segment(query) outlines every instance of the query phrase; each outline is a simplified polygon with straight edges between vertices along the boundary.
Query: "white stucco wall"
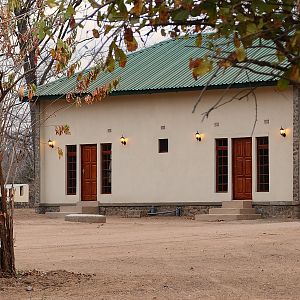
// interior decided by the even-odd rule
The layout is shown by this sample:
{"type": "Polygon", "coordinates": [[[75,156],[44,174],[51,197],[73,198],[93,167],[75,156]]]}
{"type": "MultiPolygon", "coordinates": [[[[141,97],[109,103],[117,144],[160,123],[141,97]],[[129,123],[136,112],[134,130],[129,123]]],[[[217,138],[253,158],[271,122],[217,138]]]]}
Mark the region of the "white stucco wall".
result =
{"type": "MultiPolygon", "coordinates": [[[[200,202],[232,200],[231,155],[231,138],[251,137],[256,114],[254,98],[233,101],[212,112],[209,117],[202,122],[202,113],[211,107],[219,98],[224,90],[212,90],[207,92],[193,115],[192,108],[200,93],[199,91],[108,97],[100,103],[80,107],[70,106],[63,100],[58,102],[42,101],[43,119],[52,115],[41,128],[41,203],[74,203],[80,200],[80,144],[97,144],[98,158],[98,168],[97,181],[98,201],[102,203],[171,202],[200,202]],[[215,138],[228,138],[229,152],[229,191],[225,193],[215,193],[215,138]],[[66,158],[59,159],[56,150],[57,146],[65,150],[65,145],[77,144],[77,196],[66,196],[65,174],[66,158]],[[100,195],[100,143],[112,143],[112,195],[100,195]],[[71,129],[71,135],[55,136],[54,125],[69,124],[71,129]],[[169,138],[169,153],[158,153],[158,138],[169,138]],[[197,130],[204,135],[201,142],[196,141],[194,135],[197,130]],[[122,134],[129,139],[125,147],[119,142],[122,134]],[[49,138],[55,141],[55,149],[48,148],[47,142],[49,138]],[[161,126],[165,126],[165,130],[161,130],[161,126]],[[216,128],[215,123],[220,123],[216,128]]],[[[293,171],[292,158],[292,89],[279,93],[273,86],[256,89],[257,107],[257,121],[252,138],[253,201],[292,201],[292,175],[293,171]],[[269,136],[270,192],[256,192],[256,140],[257,136],[269,136]],[[281,126],[287,129],[287,137],[283,138],[278,132],[281,126]],[[265,124],[265,120],[269,120],[269,124],[265,124]]],[[[232,98],[239,90],[232,90],[224,98],[223,102],[232,98]]]]}
{"type": "MultiPolygon", "coordinates": [[[[14,202],[19,203],[28,203],[29,201],[29,185],[27,184],[7,184],[5,187],[7,191],[7,195],[9,195],[10,188],[11,189],[13,189],[14,201],[14,202]]],[[[0,194],[1,196],[1,191],[0,194]]]]}

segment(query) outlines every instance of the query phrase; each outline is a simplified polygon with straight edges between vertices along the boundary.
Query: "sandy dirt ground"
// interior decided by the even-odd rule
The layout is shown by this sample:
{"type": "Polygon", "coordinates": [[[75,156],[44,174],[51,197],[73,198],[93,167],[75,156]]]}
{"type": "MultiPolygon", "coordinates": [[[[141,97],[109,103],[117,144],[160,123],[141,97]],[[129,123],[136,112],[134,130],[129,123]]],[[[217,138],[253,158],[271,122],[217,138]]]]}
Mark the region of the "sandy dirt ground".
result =
{"type": "Polygon", "coordinates": [[[109,217],[104,225],[94,224],[71,223],[58,219],[49,219],[42,215],[36,215],[30,210],[17,210],[15,219],[16,261],[19,276],[15,279],[0,279],[0,299],[159,299],[300,299],[300,221],[289,222],[264,220],[208,223],[173,217],[130,219],[109,217]]]}

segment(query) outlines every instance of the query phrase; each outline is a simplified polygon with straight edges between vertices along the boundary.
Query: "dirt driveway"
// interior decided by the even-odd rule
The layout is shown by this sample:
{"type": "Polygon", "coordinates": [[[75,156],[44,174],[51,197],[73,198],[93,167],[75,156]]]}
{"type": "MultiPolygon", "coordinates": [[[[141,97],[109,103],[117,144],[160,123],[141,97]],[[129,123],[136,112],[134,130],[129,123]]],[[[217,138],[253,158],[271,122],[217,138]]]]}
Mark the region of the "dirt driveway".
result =
{"type": "Polygon", "coordinates": [[[21,274],[19,279],[11,280],[0,280],[0,299],[300,299],[300,222],[258,221],[204,223],[182,218],[149,218],[135,219],[109,218],[105,225],[92,224],[69,223],[59,219],[51,220],[42,215],[37,215],[29,210],[17,210],[15,224],[16,244],[16,261],[18,270],[29,270],[36,269],[44,272],[33,272],[21,274]]]}

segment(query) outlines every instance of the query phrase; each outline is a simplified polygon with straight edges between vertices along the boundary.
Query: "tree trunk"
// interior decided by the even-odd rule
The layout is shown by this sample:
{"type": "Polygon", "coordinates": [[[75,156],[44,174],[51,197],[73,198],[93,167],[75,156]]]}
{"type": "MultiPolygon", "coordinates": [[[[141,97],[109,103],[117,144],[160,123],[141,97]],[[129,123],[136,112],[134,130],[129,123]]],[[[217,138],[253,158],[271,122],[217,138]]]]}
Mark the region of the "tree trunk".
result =
{"type": "Polygon", "coordinates": [[[6,202],[7,196],[6,190],[4,184],[4,179],[2,169],[2,160],[0,157],[0,183],[1,193],[0,216],[0,276],[15,276],[15,264],[14,249],[13,226],[13,201],[9,201],[9,203],[6,202]]]}

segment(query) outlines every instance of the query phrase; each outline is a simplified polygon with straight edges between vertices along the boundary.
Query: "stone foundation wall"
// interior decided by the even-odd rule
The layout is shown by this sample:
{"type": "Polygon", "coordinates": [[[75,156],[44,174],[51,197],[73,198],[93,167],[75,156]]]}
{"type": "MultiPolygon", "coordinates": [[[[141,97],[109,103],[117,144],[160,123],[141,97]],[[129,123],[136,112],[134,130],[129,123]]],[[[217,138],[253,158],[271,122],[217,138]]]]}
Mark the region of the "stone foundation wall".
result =
{"type": "MultiPolygon", "coordinates": [[[[257,213],[261,214],[263,218],[300,218],[300,206],[298,203],[286,202],[276,203],[263,202],[259,203],[253,203],[253,207],[257,209],[257,213]]],[[[207,214],[210,208],[216,208],[221,207],[221,203],[217,202],[216,203],[186,204],[181,203],[167,204],[160,204],[154,205],[157,212],[173,211],[175,216],[175,211],[178,206],[181,211],[181,216],[189,217],[191,218],[198,214],[207,214]]],[[[133,205],[125,204],[115,204],[117,203],[109,205],[107,204],[101,205],[100,203],[99,210],[100,214],[108,216],[115,216],[126,217],[129,215],[133,215],[129,212],[139,211],[142,218],[148,216],[148,213],[153,205],[151,204],[131,204],[133,205]]],[[[36,206],[35,211],[40,214],[43,214],[47,212],[60,212],[60,205],[54,205],[48,206],[44,204],[42,205],[36,206]]]]}
{"type": "Polygon", "coordinates": [[[47,212],[59,212],[60,210],[60,206],[48,206],[44,205],[42,206],[36,206],[35,208],[35,212],[39,214],[45,214],[47,212]]]}
{"type": "MultiPolygon", "coordinates": [[[[253,207],[257,209],[257,213],[261,214],[263,218],[300,218],[300,205],[296,204],[286,203],[271,203],[253,203],[253,207]]],[[[175,211],[177,206],[181,208],[181,216],[193,217],[197,214],[207,214],[210,208],[214,208],[221,207],[221,203],[215,203],[209,204],[191,205],[180,204],[172,205],[154,205],[158,212],[169,211],[175,211]]],[[[109,216],[117,216],[126,217],[130,210],[137,210],[141,212],[141,216],[148,216],[147,212],[148,213],[152,206],[152,205],[143,206],[139,205],[125,206],[118,205],[106,206],[108,205],[103,206],[99,205],[100,213],[109,216]]]]}
{"type": "Polygon", "coordinates": [[[15,209],[26,208],[30,208],[30,207],[29,203],[25,202],[14,202],[14,207],[15,209]]]}
{"type": "MultiPolygon", "coordinates": [[[[181,216],[192,217],[196,214],[207,214],[210,208],[214,208],[221,207],[221,204],[199,205],[187,205],[171,204],[166,205],[154,205],[155,209],[159,212],[174,211],[175,216],[175,211],[178,206],[181,210],[181,216]]],[[[100,205],[99,209],[101,214],[108,216],[117,216],[126,217],[128,213],[132,210],[137,210],[141,212],[142,217],[148,216],[148,213],[153,205],[149,205],[141,206],[142,205],[134,206],[136,205],[128,206],[130,205],[122,206],[106,206],[108,205],[102,206],[100,205]]]]}
{"type": "Polygon", "coordinates": [[[262,204],[258,204],[254,203],[252,207],[256,208],[257,213],[261,214],[263,218],[293,218],[295,219],[300,218],[300,205],[298,204],[285,204],[277,205],[268,204],[270,205],[262,204]]]}
{"type": "Polygon", "coordinates": [[[30,208],[34,208],[35,206],[35,189],[37,188],[35,184],[33,183],[29,183],[29,206],[30,208]]]}

